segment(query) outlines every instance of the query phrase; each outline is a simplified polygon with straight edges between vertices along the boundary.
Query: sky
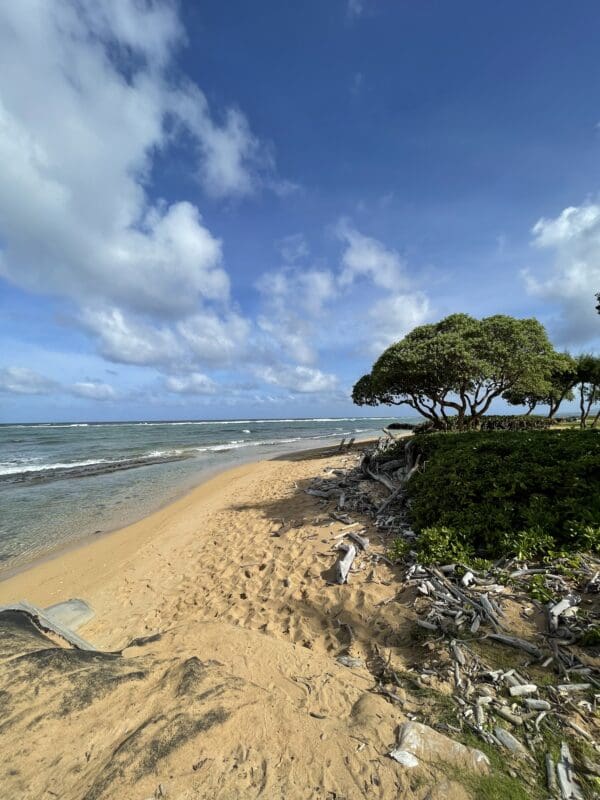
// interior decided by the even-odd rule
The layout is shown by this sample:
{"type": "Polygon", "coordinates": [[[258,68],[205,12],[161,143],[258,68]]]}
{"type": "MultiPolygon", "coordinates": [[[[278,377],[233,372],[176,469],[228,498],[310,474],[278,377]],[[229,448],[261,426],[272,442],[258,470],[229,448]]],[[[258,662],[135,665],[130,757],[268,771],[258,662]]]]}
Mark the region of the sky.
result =
{"type": "Polygon", "coordinates": [[[600,10],[593,0],[484,3],[479,0],[305,0],[301,3],[234,0],[22,0],[0,4],[0,422],[334,416],[373,414],[350,404],[350,388],[384,348],[418,325],[461,311],[478,317],[499,313],[541,319],[555,345],[575,352],[599,350],[600,320],[593,306],[600,279],[600,10]]]}

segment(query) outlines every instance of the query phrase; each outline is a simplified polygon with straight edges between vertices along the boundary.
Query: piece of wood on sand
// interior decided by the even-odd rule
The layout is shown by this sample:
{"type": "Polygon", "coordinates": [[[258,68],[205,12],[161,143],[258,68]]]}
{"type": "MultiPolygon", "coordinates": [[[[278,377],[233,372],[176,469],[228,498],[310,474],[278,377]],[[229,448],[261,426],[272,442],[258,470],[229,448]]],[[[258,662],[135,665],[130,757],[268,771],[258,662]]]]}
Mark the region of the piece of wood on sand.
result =
{"type": "Polygon", "coordinates": [[[352,531],[348,531],[344,533],[346,537],[351,539],[358,545],[360,549],[364,551],[368,549],[370,544],[368,537],[364,537],[359,534],[352,531]]]}
{"type": "Polygon", "coordinates": [[[340,554],[334,566],[335,582],[341,585],[347,583],[349,571],[357,554],[356,547],[352,544],[348,544],[344,543],[339,546],[340,554]]]}

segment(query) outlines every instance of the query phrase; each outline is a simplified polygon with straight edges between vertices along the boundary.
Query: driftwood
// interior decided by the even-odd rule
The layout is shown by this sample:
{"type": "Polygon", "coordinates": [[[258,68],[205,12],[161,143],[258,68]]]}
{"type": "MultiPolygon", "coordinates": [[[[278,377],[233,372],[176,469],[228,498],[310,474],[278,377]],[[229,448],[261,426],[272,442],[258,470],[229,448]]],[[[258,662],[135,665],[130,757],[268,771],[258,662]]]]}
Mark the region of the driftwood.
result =
{"type": "Polygon", "coordinates": [[[571,754],[567,742],[561,744],[560,758],[556,766],[559,787],[563,800],[583,800],[583,795],[576,781],[576,777],[574,771],[574,766],[571,754]]]}
{"type": "Polygon", "coordinates": [[[361,550],[366,551],[369,547],[369,539],[360,535],[357,533],[350,531],[345,533],[345,536],[350,539],[357,543],[361,550]]]}
{"type": "Polygon", "coordinates": [[[559,617],[570,609],[576,608],[581,603],[581,597],[575,594],[570,594],[548,609],[548,623],[550,631],[554,632],[558,629],[559,617]]]}
{"type": "Polygon", "coordinates": [[[524,640],[498,633],[488,634],[488,638],[490,638],[517,649],[521,649],[538,659],[542,657],[541,651],[534,645],[524,640]]]}
{"type": "Polygon", "coordinates": [[[527,754],[526,750],[522,743],[508,731],[501,727],[496,727],[494,731],[495,736],[502,745],[514,753],[527,754]]]}
{"type": "Polygon", "coordinates": [[[340,550],[344,550],[344,554],[339,557],[334,566],[335,576],[335,582],[341,585],[347,583],[349,571],[357,553],[356,548],[351,544],[340,545],[340,550]]]}

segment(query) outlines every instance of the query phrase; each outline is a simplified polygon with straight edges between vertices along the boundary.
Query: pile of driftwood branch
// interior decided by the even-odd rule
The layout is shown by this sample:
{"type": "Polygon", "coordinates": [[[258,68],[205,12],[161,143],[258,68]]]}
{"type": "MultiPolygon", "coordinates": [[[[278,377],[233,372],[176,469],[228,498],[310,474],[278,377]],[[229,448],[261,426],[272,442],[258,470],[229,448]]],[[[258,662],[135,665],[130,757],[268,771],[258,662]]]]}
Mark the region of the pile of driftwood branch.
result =
{"type": "MultiPolygon", "coordinates": [[[[402,588],[415,587],[416,624],[442,648],[447,648],[447,657],[439,662],[429,660],[415,671],[424,684],[434,678],[451,685],[456,712],[456,726],[446,722],[443,726],[449,733],[470,730],[487,743],[531,762],[544,756],[549,793],[564,800],[584,798],[567,741],[562,740],[558,759],[549,750],[545,727],[570,733],[600,752],[595,718],[600,697],[600,671],[582,659],[578,644],[597,635],[600,648],[600,613],[588,598],[600,593],[600,561],[589,557],[573,570],[564,558],[541,564],[526,564],[507,559],[479,571],[462,564],[419,565],[414,552],[405,565],[402,588]],[[519,658],[518,667],[499,669],[487,662],[477,644],[483,641],[508,648],[519,658]],[[544,623],[537,635],[526,639],[515,635],[506,613],[507,603],[526,620],[543,617],[544,623]]],[[[369,541],[354,515],[366,516],[384,540],[399,537],[410,544],[416,537],[408,524],[405,487],[408,480],[421,467],[413,438],[407,439],[402,456],[392,460],[380,457],[387,444],[381,441],[344,469],[331,469],[305,490],[329,507],[330,517],[345,525],[334,566],[335,580],[341,584],[348,581],[357,555],[368,552],[369,541]]],[[[600,764],[585,758],[586,775],[600,777],[600,764]]],[[[377,690],[386,695],[390,694],[380,683],[377,690]]],[[[370,559],[388,560],[370,553],[370,559]]]]}

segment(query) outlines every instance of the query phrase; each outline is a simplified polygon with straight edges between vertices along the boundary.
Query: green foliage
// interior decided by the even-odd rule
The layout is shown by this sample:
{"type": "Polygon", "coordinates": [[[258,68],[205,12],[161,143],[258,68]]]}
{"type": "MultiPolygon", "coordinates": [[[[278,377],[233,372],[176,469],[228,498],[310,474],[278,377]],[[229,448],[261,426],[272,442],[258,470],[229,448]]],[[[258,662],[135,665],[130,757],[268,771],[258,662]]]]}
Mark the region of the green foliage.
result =
{"type": "Polygon", "coordinates": [[[415,530],[424,536],[424,552],[433,553],[442,538],[447,542],[454,536],[458,547],[491,557],[518,555],[525,558],[557,550],[600,549],[600,431],[559,431],[503,432],[469,432],[456,436],[441,434],[417,437],[416,446],[421,452],[425,469],[412,477],[407,486],[411,518],[415,530]],[[432,527],[436,530],[437,541],[432,542],[432,527]]]}
{"type": "MultiPolygon", "coordinates": [[[[489,415],[479,418],[465,417],[462,421],[455,415],[447,419],[446,426],[446,432],[455,432],[467,430],[507,430],[511,431],[545,429],[556,424],[555,420],[547,417],[523,415],[489,415]]],[[[414,433],[428,433],[439,432],[438,428],[431,422],[426,422],[414,427],[414,433]]]]}
{"type": "Polygon", "coordinates": [[[410,550],[410,546],[408,542],[400,537],[396,537],[393,541],[388,551],[388,558],[394,562],[400,560],[406,556],[410,550]]]}
{"type": "Polygon", "coordinates": [[[445,527],[430,527],[421,531],[415,547],[420,562],[424,564],[447,563],[459,562],[468,564],[473,560],[475,553],[473,546],[465,537],[453,530],[445,527]]]}
{"type": "Polygon", "coordinates": [[[578,644],[584,647],[593,647],[595,648],[600,646],[600,627],[592,627],[586,631],[578,642],[578,644]]]}
{"type": "Polygon", "coordinates": [[[371,373],[362,377],[353,388],[353,401],[360,405],[407,404],[442,429],[447,417],[453,414],[462,420],[467,414],[476,419],[486,412],[494,398],[516,386],[522,391],[539,393],[544,390],[557,356],[542,325],[535,319],[519,319],[497,315],[478,320],[466,314],[454,314],[437,323],[417,327],[402,340],[389,347],[374,364],[371,373]]]}
{"type": "Polygon", "coordinates": [[[530,579],[529,586],[529,593],[532,598],[542,603],[547,603],[555,600],[555,594],[546,586],[546,580],[544,575],[535,575],[530,579]]]}
{"type": "Polygon", "coordinates": [[[553,536],[538,526],[516,532],[510,531],[504,531],[499,536],[499,545],[503,552],[513,554],[518,560],[529,560],[536,557],[540,557],[553,550],[555,543],[553,536]]]}
{"type": "Polygon", "coordinates": [[[567,353],[557,353],[552,359],[551,368],[546,378],[534,390],[518,384],[502,394],[503,398],[513,405],[527,405],[531,412],[537,405],[549,405],[549,418],[554,417],[563,401],[574,399],[573,389],[577,381],[578,373],[576,361],[567,353]]]}

